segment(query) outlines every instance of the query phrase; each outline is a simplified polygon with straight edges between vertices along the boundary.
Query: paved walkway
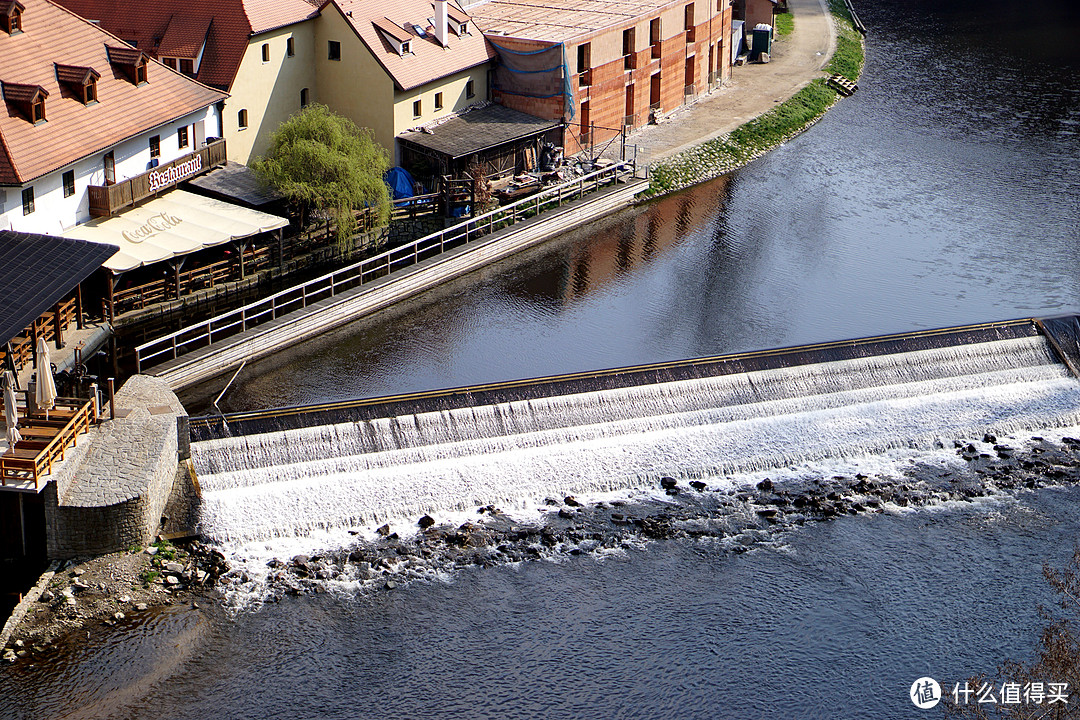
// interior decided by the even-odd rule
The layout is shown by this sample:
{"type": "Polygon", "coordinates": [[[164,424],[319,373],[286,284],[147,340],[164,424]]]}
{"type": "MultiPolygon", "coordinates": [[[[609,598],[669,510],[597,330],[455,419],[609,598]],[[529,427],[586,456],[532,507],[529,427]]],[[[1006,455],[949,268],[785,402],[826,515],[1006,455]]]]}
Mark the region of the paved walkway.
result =
{"type": "Polygon", "coordinates": [[[673,155],[718,136],[726,134],[789,98],[814,79],[822,76],[822,69],[834,53],[836,35],[832,17],[822,0],[787,0],[795,22],[794,32],[773,42],[771,62],[767,64],[746,64],[732,68],[731,82],[691,105],[677,109],[658,125],[646,126],[627,137],[627,145],[638,145],[638,162],[649,163],[673,155]]]}

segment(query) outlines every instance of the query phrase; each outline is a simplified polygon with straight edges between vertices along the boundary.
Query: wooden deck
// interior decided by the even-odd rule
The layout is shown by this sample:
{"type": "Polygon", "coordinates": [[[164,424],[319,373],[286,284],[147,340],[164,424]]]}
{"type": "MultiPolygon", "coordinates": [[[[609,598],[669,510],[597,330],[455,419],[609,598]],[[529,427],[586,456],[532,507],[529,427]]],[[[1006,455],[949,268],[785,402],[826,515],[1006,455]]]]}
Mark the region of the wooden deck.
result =
{"type": "Polygon", "coordinates": [[[0,488],[40,491],[42,478],[52,472],[54,465],[63,460],[67,449],[77,444],[78,436],[89,431],[90,425],[96,415],[92,401],[74,398],[57,398],[55,408],[47,413],[42,412],[28,414],[24,411],[19,421],[18,429],[23,439],[0,456],[0,488]]]}

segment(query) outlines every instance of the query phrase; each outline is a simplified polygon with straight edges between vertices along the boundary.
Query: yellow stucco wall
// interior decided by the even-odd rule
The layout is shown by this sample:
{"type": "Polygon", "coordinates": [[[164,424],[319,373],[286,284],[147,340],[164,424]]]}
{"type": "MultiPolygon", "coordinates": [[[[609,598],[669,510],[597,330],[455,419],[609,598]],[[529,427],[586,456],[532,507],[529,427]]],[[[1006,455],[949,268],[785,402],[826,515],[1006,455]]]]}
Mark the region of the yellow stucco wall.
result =
{"type": "Polygon", "coordinates": [[[223,119],[229,159],[246,164],[249,160],[262,154],[267,149],[271,134],[280,124],[300,108],[301,88],[308,88],[308,102],[320,101],[316,85],[315,42],[315,19],[252,36],[225,104],[223,119]],[[248,126],[244,129],[239,128],[239,113],[246,109],[248,126]],[[269,45],[269,62],[263,62],[262,48],[264,44],[269,45]],[[287,56],[287,40],[293,38],[294,56],[287,56]]]}
{"type": "Polygon", "coordinates": [[[482,101],[488,98],[487,80],[489,64],[484,65],[433,81],[413,90],[397,92],[394,99],[394,115],[395,135],[413,127],[425,124],[482,101]],[[473,82],[474,95],[470,99],[466,95],[466,87],[469,80],[473,82]],[[436,109],[436,93],[443,93],[443,108],[436,109]],[[421,115],[417,116],[413,113],[415,100],[420,100],[421,115]]]}
{"type": "Polygon", "coordinates": [[[333,4],[325,7],[321,15],[315,19],[315,46],[314,63],[319,101],[327,105],[335,112],[349,118],[359,126],[373,129],[376,140],[392,153],[394,140],[394,88],[392,80],[369,52],[355,32],[333,4]],[[340,42],[340,60],[328,60],[328,44],[331,40],[340,42]]]}

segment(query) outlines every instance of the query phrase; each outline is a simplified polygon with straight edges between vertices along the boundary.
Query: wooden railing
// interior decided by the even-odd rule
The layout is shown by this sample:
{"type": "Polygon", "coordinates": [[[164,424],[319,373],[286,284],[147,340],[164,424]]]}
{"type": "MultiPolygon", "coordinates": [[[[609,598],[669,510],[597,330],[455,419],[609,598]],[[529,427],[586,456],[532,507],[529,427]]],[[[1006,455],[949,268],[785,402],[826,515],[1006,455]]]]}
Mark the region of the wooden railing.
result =
{"type": "Polygon", "coordinates": [[[91,422],[97,417],[93,401],[74,398],[56,398],[54,409],[47,414],[42,411],[21,418],[18,429],[23,439],[0,456],[0,487],[7,486],[10,480],[15,484],[32,481],[35,490],[39,490],[42,478],[52,472],[56,463],[62,461],[68,448],[77,445],[77,435],[88,432],[91,422]]]}
{"type": "Polygon", "coordinates": [[[474,242],[497,230],[510,226],[610,184],[631,179],[635,171],[634,163],[624,162],[597,170],[565,183],[542,190],[536,194],[429,235],[238,308],[139,345],[135,348],[136,372],[220,340],[342,292],[386,276],[395,271],[439,255],[447,250],[474,242]]]}
{"type": "MultiPolygon", "coordinates": [[[[47,342],[56,340],[57,322],[61,324],[61,332],[70,325],[78,322],[77,305],[76,300],[72,298],[58,303],[59,314],[54,310],[42,315],[37,319],[21,334],[10,341],[14,363],[17,370],[20,370],[32,361],[35,343],[35,337],[44,337],[47,342]]],[[[0,348],[0,362],[6,359],[6,352],[0,348]]]]}
{"type": "Polygon", "coordinates": [[[226,162],[226,147],[223,138],[209,143],[198,150],[136,176],[109,185],[88,187],[89,209],[91,217],[109,217],[121,209],[132,205],[150,196],[172,187],[178,183],[200,174],[226,162]]]}
{"type": "MultiPolygon", "coordinates": [[[[143,309],[150,305],[168,300],[176,299],[207,287],[213,287],[238,277],[238,261],[231,259],[226,259],[179,273],[179,292],[176,285],[176,278],[170,275],[164,276],[146,283],[114,291],[115,312],[120,313],[136,309],[143,309]]],[[[270,247],[249,247],[244,254],[245,271],[256,271],[264,268],[270,264],[270,247]]]]}

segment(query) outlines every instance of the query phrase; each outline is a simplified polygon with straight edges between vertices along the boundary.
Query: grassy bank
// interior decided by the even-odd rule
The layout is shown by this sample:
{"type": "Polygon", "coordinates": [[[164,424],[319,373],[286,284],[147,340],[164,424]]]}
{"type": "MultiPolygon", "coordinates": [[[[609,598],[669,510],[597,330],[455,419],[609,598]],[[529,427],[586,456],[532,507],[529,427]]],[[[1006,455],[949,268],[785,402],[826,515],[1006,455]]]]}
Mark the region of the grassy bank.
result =
{"type": "MultiPolygon", "coordinates": [[[[838,93],[826,84],[824,78],[819,78],[800,90],[787,101],[724,136],[707,141],[693,148],[653,164],[650,168],[650,195],[666,194],[713,178],[739,168],[803,131],[819,119],[839,98],[838,93]]],[[[837,26],[836,51],[824,71],[829,74],[838,73],[854,81],[858,79],[863,63],[864,55],[861,35],[855,30],[842,0],[830,0],[829,5],[837,26]]]]}

